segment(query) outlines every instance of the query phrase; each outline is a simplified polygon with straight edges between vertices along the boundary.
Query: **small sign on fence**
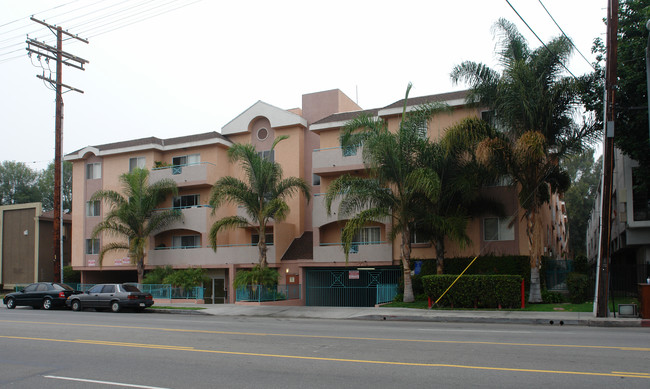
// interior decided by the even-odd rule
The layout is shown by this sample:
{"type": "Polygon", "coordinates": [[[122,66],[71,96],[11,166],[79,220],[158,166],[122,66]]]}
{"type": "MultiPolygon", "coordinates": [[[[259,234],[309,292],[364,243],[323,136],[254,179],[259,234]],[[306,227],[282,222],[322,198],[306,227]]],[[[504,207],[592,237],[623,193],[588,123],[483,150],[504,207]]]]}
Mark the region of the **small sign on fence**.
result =
{"type": "Polygon", "coordinates": [[[349,278],[350,280],[355,279],[359,279],[359,271],[357,270],[350,270],[349,273],[349,278]]]}

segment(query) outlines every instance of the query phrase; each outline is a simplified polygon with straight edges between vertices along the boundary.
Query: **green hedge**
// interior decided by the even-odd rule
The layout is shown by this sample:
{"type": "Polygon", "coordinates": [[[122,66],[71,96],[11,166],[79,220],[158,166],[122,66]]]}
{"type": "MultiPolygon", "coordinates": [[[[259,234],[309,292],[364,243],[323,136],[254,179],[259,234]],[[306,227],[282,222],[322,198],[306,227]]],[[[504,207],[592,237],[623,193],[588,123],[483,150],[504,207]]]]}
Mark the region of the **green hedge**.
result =
{"type": "MultiPolygon", "coordinates": [[[[439,306],[457,308],[519,308],[521,304],[521,282],[522,278],[518,275],[463,275],[438,303],[439,306]]],[[[433,301],[437,300],[454,281],[458,275],[430,275],[421,277],[424,291],[433,301]]]]}
{"type": "Polygon", "coordinates": [[[578,304],[583,303],[592,299],[593,288],[589,279],[587,275],[574,272],[567,274],[567,287],[569,291],[569,298],[571,303],[578,304]]]}

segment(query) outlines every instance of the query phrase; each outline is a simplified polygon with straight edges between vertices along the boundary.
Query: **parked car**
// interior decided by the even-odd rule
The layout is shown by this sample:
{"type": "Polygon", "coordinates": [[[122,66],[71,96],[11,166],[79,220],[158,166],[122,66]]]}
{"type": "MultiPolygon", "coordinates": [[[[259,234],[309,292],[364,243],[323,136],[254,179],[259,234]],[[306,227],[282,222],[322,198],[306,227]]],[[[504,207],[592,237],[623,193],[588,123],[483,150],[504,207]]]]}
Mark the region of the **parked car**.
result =
{"type": "Polygon", "coordinates": [[[152,295],[149,293],[141,292],[136,286],[129,284],[97,284],[84,293],[72,295],[67,299],[66,305],[72,308],[73,311],[80,311],[86,308],[94,308],[98,310],[110,309],[114,312],[118,312],[123,308],[132,308],[138,311],[143,311],[145,308],[150,307],[154,304],[152,295]]]}
{"type": "Polygon", "coordinates": [[[17,292],[7,294],[3,299],[3,303],[6,304],[8,309],[13,309],[17,306],[31,306],[36,309],[41,308],[48,310],[57,307],[66,306],[66,301],[69,296],[81,293],[67,285],[62,283],[38,282],[29,285],[17,292]]]}

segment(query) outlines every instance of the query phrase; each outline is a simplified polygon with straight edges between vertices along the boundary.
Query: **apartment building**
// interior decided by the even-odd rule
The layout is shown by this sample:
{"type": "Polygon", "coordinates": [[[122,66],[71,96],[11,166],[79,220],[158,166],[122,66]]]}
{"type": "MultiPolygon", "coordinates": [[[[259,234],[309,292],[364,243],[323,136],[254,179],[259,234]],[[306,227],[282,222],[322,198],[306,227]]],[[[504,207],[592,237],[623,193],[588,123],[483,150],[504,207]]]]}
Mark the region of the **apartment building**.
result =
{"type": "MultiPolygon", "coordinates": [[[[615,291],[637,292],[637,283],[645,283],[650,274],[650,193],[637,185],[634,173],[638,163],[624,154],[619,149],[615,149],[614,156],[614,167],[612,185],[612,220],[610,238],[611,267],[610,268],[611,284],[615,291]]],[[[600,245],[600,239],[602,184],[600,185],[594,202],[588,226],[586,239],[588,260],[595,266],[598,260],[600,245]]]]}
{"type": "MultiPolygon", "coordinates": [[[[40,281],[53,281],[54,277],[53,246],[53,211],[42,212],[42,203],[26,203],[20,204],[0,206],[0,290],[4,289],[8,290],[13,289],[16,285],[27,284],[40,281]]],[[[70,265],[70,258],[71,247],[69,238],[71,231],[71,218],[69,214],[62,214],[62,232],[63,266],[70,265]]]]}
{"type": "MultiPolygon", "coordinates": [[[[151,181],[169,177],[179,185],[179,196],[161,204],[161,208],[172,207],[181,209],[184,219],[151,237],[145,261],[147,269],[165,265],[181,268],[201,265],[216,286],[232,292],[233,276],[238,269],[249,268],[256,264],[258,256],[256,230],[246,229],[220,232],[216,251],[208,247],[207,234],[213,221],[228,215],[246,216],[242,209],[227,205],[215,211],[206,204],[212,185],[220,178],[226,176],[243,177],[240,167],[227,161],[227,149],[234,143],[251,143],[261,153],[282,165],[284,176],[300,177],[311,184],[312,199],[299,195],[289,200],[290,213],[284,222],[274,222],[268,227],[266,241],[271,243],[267,254],[269,265],[278,269],[283,278],[280,283],[301,285],[300,300],[289,300],[290,304],[341,305],[334,295],[353,282],[374,286],[399,273],[399,243],[388,239],[391,226],[389,220],[378,221],[365,228],[346,261],[342,248],[340,234],[345,221],[337,216],[338,203],[333,204],[331,215],[326,212],[323,196],[332,180],[344,173],[365,175],[361,152],[341,148],[338,138],[341,127],[349,120],[363,113],[385,118],[391,131],[398,128],[404,102],[399,101],[382,108],[364,110],[338,89],[302,95],[302,108],[286,110],[258,101],[216,132],[164,139],[154,137],[89,147],[68,154],[65,159],[73,163],[73,212],[72,263],[74,268],[82,271],[82,282],[131,281],[136,279],[135,268],[125,256],[107,256],[100,267],[97,254],[101,245],[110,242],[110,237],[102,236],[97,240],[90,240],[91,231],[104,215],[102,204],[89,202],[91,195],[99,189],[120,190],[118,177],[136,166],[151,169],[151,181]],[[282,134],[290,137],[270,152],[273,140],[282,134]]],[[[504,201],[508,219],[487,216],[471,222],[468,232],[474,244],[462,249],[451,243],[447,243],[447,257],[483,254],[528,254],[528,243],[518,206],[515,187],[506,182],[484,190],[504,201]]],[[[435,116],[428,124],[427,137],[437,140],[448,127],[469,116],[480,117],[481,109],[465,105],[465,92],[453,92],[409,99],[409,110],[423,103],[438,101],[448,104],[453,110],[435,116]]],[[[547,251],[561,256],[566,249],[566,216],[555,196],[543,218],[547,251]],[[564,239],[563,244],[557,245],[558,235],[564,239]]],[[[414,236],[413,258],[435,258],[435,248],[414,236]]],[[[224,301],[235,302],[234,293],[228,293],[224,301]]]]}

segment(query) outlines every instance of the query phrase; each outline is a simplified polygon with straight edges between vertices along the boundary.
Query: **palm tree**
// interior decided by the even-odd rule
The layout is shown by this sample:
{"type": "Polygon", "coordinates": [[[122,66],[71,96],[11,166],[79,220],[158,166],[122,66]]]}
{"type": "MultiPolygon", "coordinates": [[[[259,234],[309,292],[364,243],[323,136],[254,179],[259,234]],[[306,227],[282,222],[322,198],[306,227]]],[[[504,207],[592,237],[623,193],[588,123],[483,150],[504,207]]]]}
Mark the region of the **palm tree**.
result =
{"type": "Polygon", "coordinates": [[[390,132],[386,121],[380,118],[363,115],[352,120],[341,130],[340,142],[343,147],[358,147],[363,145],[363,158],[368,174],[368,178],[356,177],[347,174],[339,177],[331,183],[325,197],[327,210],[330,214],[333,200],[341,196],[339,215],[346,217],[351,216],[342,231],[341,238],[347,261],[354,237],[370,222],[389,219],[393,222],[389,235],[391,241],[400,236],[400,257],[403,269],[404,285],[403,302],[414,302],[411,278],[410,260],[411,250],[411,230],[414,222],[422,211],[425,202],[435,202],[439,194],[440,184],[436,173],[430,168],[424,165],[421,157],[428,142],[421,132],[432,116],[447,108],[438,104],[424,105],[407,113],[407,102],[411,84],[407,88],[402,116],[399,128],[395,134],[390,132]]]}
{"type": "Polygon", "coordinates": [[[529,302],[541,302],[539,271],[541,264],[541,233],[538,223],[540,207],[550,199],[549,190],[562,192],[568,188],[568,176],[558,165],[559,158],[565,154],[578,152],[589,142],[595,140],[596,127],[587,125],[578,126],[573,119],[578,107],[578,81],[570,77],[563,76],[564,66],[572,51],[571,42],[563,36],[553,39],[542,47],[532,50],[513,24],[504,19],[499,19],[493,28],[500,39],[497,54],[504,70],[500,73],[480,63],[464,62],[454,68],[450,76],[454,82],[465,82],[471,86],[467,101],[486,105],[493,110],[493,124],[504,131],[502,135],[482,142],[477,151],[482,161],[502,168],[502,172],[508,174],[519,187],[519,201],[527,227],[530,254],[531,278],[529,302]]]}
{"type": "Polygon", "coordinates": [[[123,194],[110,190],[101,190],[93,194],[90,201],[102,200],[109,205],[109,210],[104,219],[94,229],[92,235],[93,240],[103,232],[124,239],[103,245],[99,254],[100,266],[106,253],[112,251],[126,250],[131,261],[137,265],[138,283],[142,282],[144,275],[144,261],[149,236],[173,222],[182,218],[182,214],[176,210],[157,210],[158,205],[169,195],[176,195],[178,190],[174,181],[166,179],[149,184],[149,170],[139,168],[120,176],[123,190],[123,194]]]}
{"type": "MultiPolygon", "coordinates": [[[[252,144],[234,144],[228,151],[228,156],[232,162],[240,162],[245,174],[247,182],[228,176],[219,179],[212,188],[209,202],[213,209],[213,213],[225,203],[231,203],[242,206],[251,220],[238,216],[227,216],[216,221],[211,227],[208,238],[215,252],[217,247],[217,233],[223,229],[244,228],[250,227],[257,229],[259,236],[258,248],[259,252],[258,266],[263,270],[267,267],[267,246],[265,236],[267,224],[272,220],[279,222],[285,220],[290,210],[285,200],[290,198],[297,192],[302,192],[309,202],[310,190],[304,179],[295,177],[282,178],[282,169],[279,164],[260,155],[252,144]]],[[[273,151],[278,142],[288,138],[288,136],[281,136],[274,140],[271,151],[273,151]]]]}
{"type": "Polygon", "coordinates": [[[444,274],[445,240],[447,238],[463,247],[472,242],[466,232],[471,217],[486,212],[503,215],[503,204],[481,194],[481,188],[495,179],[494,174],[477,161],[474,152],[478,143],[495,132],[486,122],[477,118],[467,118],[447,129],[439,142],[433,142],[429,144],[424,155],[424,164],[431,167],[437,173],[441,186],[440,195],[435,202],[426,204],[425,212],[421,212],[421,218],[416,221],[418,231],[430,239],[436,249],[437,273],[444,274]]]}

